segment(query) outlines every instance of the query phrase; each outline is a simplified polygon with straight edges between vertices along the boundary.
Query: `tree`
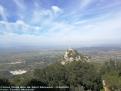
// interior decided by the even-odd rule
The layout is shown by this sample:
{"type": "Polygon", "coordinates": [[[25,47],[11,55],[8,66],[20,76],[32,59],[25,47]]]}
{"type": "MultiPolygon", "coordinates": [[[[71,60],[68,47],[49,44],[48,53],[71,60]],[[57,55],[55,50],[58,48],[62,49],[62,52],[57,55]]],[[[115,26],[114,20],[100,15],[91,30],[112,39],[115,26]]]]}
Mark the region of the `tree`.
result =
{"type": "Polygon", "coordinates": [[[48,84],[48,86],[62,86],[66,85],[67,75],[67,73],[64,66],[59,63],[57,63],[52,65],[51,65],[43,69],[37,69],[34,71],[34,75],[35,79],[39,79],[38,80],[48,84]]]}
{"type": "Polygon", "coordinates": [[[69,74],[68,81],[70,85],[75,86],[82,86],[86,89],[90,89],[94,91],[99,91],[99,90],[101,87],[101,78],[99,74],[96,70],[94,66],[89,63],[79,61],[77,62],[72,62],[65,67],[68,69],[69,74]]]}
{"type": "Polygon", "coordinates": [[[8,79],[2,78],[0,80],[0,86],[10,86],[11,84],[8,79]]]}
{"type": "Polygon", "coordinates": [[[108,80],[108,84],[110,88],[114,91],[120,89],[121,89],[121,62],[119,61],[115,61],[117,60],[110,59],[110,61],[104,63],[104,65],[102,67],[101,71],[102,79],[106,80],[107,82],[108,80]]]}

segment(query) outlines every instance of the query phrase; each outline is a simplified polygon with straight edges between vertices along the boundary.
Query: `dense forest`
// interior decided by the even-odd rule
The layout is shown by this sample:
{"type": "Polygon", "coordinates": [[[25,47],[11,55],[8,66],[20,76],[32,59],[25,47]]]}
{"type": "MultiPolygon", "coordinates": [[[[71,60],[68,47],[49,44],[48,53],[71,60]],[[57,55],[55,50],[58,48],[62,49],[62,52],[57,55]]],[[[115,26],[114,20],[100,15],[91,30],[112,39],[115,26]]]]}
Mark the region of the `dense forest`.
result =
{"type": "Polygon", "coordinates": [[[87,91],[85,90],[96,91],[103,91],[103,89],[102,80],[106,80],[108,84],[108,87],[113,91],[121,91],[121,62],[113,59],[110,59],[110,60],[104,63],[89,62],[75,61],[72,62],[67,64],[63,65],[62,64],[58,62],[54,64],[52,64],[42,69],[35,69],[31,72],[27,72],[26,74],[15,76],[12,79],[0,78],[0,86],[7,86],[11,85],[18,86],[53,86],[51,87],[60,86],[68,86],[72,88],[75,87],[82,89],[81,91],[87,91]]]}

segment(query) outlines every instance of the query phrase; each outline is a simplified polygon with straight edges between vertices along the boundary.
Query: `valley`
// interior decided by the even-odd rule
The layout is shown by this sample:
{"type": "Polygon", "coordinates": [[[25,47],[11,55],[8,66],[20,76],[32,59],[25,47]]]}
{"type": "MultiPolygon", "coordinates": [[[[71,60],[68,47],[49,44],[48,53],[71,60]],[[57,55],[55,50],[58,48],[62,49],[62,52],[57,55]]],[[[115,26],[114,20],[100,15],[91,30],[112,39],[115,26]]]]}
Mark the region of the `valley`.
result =
{"type": "MultiPolygon", "coordinates": [[[[12,74],[9,72],[19,70],[31,71],[34,69],[39,68],[43,68],[49,65],[57,62],[63,60],[63,57],[66,50],[64,49],[62,50],[32,50],[34,51],[29,50],[21,52],[19,52],[19,50],[12,52],[8,51],[10,52],[4,52],[4,54],[0,53],[0,75],[5,74],[8,72],[10,73],[8,74],[12,74]]],[[[100,47],[102,48],[77,48],[78,52],[89,57],[89,60],[87,61],[91,62],[102,63],[109,60],[110,59],[112,59],[121,60],[121,48],[114,47],[110,48],[104,48],[100,47]]]]}

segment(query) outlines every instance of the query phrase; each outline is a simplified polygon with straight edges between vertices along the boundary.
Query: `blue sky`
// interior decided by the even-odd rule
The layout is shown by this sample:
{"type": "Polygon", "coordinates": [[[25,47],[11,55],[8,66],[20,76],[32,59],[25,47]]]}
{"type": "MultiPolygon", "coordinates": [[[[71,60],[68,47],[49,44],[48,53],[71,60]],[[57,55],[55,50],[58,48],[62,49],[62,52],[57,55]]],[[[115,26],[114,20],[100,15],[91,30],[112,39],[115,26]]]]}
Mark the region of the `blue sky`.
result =
{"type": "Polygon", "coordinates": [[[62,46],[66,47],[70,46],[75,47],[93,46],[106,45],[121,45],[121,0],[0,0],[0,46],[10,47],[17,46],[41,46],[39,47],[46,46],[62,46]]]}

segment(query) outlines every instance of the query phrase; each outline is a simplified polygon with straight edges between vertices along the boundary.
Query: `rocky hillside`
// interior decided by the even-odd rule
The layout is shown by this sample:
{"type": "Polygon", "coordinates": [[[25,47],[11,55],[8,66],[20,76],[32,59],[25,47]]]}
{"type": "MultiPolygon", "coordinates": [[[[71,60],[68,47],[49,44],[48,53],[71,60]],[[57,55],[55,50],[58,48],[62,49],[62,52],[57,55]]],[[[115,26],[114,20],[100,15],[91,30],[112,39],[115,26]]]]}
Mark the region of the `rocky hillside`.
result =
{"type": "Polygon", "coordinates": [[[63,58],[64,58],[62,62],[61,60],[61,64],[65,64],[73,61],[84,61],[88,60],[88,57],[81,54],[76,51],[78,50],[72,49],[68,49],[65,53],[63,58]]]}

